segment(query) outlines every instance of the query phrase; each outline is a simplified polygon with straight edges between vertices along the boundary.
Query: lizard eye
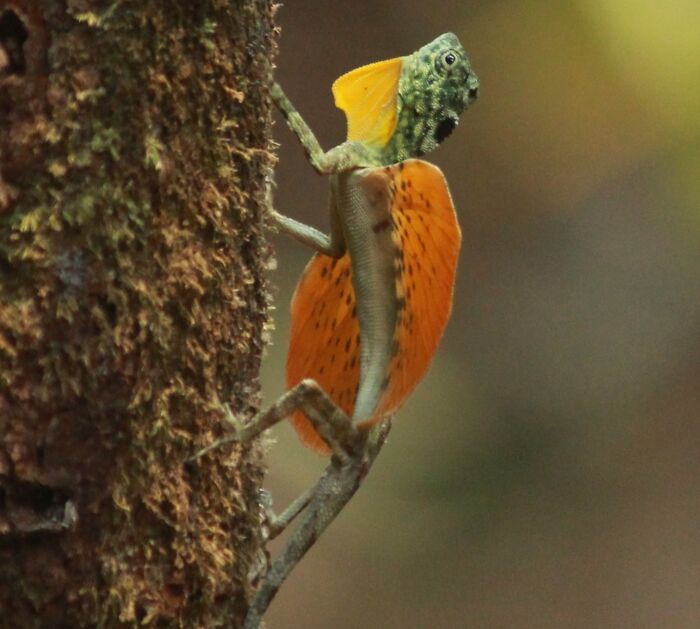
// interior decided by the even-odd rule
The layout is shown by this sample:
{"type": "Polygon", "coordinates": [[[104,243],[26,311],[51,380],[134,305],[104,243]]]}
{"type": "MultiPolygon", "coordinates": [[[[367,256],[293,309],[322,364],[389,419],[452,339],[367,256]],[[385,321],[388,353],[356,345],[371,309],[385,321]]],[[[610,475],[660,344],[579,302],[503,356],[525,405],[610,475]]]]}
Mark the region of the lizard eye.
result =
{"type": "Polygon", "coordinates": [[[453,50],[449,50],[438,57],[435,62],[436,68],[439,72],[446,72],[449,68],[451,66],[455,64],[457,60],[457,56],[453,50]]]}

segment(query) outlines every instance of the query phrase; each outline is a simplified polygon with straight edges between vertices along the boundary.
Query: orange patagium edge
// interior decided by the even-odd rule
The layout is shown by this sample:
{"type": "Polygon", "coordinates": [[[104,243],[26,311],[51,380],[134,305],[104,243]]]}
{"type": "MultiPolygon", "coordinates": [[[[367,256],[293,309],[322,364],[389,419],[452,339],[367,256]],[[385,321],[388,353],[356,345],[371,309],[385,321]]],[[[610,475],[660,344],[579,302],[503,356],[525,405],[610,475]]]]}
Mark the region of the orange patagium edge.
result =
{"type": "MultiPolygon", "coordinates": [[[[477,97],[478,80],[457,37],[448,32],[411,55],[367,65],[341,76],[332,86],[336,105],[345,112],[348,123],[348,141],[325,153],[279,88],[274,96],[317,171],[331,176],[331,235],[325,235],[294,220],[275,214],[279,228],[317,250],[303,273],[292,300],[292,327],[287,363],[287,383],[290,388],[306,378],[314,379],[345,413],[363,429],[396,412],[426,372],[449,318],[461,235],[454,208],[444,176],[437,167],[418,158],[433,149],[455,129],[461,112],[477,97]]],[[[331,450],[299,410],[291,418],[304,444],[326,455],[331,450]]]]}

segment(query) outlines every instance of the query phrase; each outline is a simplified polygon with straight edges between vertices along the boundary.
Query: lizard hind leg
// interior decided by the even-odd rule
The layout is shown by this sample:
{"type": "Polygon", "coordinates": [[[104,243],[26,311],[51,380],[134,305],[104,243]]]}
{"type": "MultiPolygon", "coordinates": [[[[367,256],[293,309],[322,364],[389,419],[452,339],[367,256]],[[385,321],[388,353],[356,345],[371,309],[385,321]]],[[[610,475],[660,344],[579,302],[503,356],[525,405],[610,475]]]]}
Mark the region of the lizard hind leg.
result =
{"type": "Polygon", "coordinates": [[[299,411],[303,412],[315,430],[329,446],[333,454],[342,462],[355,458],[362,450],[367,432],[358,430],[352,423],[347,414],[341,409],[334,402],[314,380],[304,379],[285,393],[272,405],[243,426],[233,415],[227,405],[222,405],[223,417],[234,433],[218,440],[199,451],[188,460],[192,461],[226,444],[234,442],[246,443],[251,441],[264,431],[299,411]]]}

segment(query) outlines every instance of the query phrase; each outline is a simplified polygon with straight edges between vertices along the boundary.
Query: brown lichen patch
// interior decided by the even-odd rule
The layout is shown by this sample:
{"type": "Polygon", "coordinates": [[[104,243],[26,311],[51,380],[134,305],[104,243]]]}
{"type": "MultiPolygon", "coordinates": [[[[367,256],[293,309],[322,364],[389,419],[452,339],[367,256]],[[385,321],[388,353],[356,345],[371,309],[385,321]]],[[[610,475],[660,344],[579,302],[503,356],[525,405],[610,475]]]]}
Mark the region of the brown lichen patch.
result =
{"type": "Polygon", "coordinates": [[[46,493],[46,499],[74,503],[78,518],[69,533],[50,532],[31,539],[0,531],[0,609],[19,626],[116,626],[148,621],[154,626],[214,627],[228,624],[244,610],[248,569],[259,549],[256,493],[262,476],[257,451],[235,447],[186,464],[187,457],[223,432],[218,400],[230,402],[235,414],[247,417],[257,409],[257,377],[267,305],[264,271],[269,255],[261,221],[267,205],[266,179],[271,165],[268,104],[263,84],[269,70],[273,31],[270,2],[262,0],[182,4],[176,2],[68,3],[66,10],[52,0],[22,1],[22,14],[46,23],[45,56],[26,57],[27,74],[0,97],[0,194],[8,199],[0,210],[0,492],[26,482],[46,493]]]}

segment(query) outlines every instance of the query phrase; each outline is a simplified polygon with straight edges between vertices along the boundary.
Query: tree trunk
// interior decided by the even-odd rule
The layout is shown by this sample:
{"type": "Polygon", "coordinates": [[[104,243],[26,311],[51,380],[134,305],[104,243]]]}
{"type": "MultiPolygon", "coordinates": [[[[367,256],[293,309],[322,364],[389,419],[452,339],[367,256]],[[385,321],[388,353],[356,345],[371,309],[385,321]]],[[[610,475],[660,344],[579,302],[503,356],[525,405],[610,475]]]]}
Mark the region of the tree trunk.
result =
{"type": "Polygon", "coordinates": [[[0,626],[17,627],[153,626],[204,627],[239,626],[245,614],[247,575],[260,550],[257,492],[263,476],[256,447],[236,446],[187,464],[187,458],[223,433],[219,401],[230,402],[236,416],[249,417],[258,407],[258,373],[267,300],[264,270],[269,255],[262,228],[270,167],[270,114],[265,85],[274,45],[271,0],[112,0],[0,0],[0,626]]]}

